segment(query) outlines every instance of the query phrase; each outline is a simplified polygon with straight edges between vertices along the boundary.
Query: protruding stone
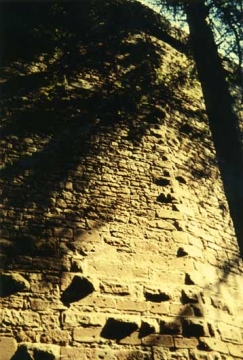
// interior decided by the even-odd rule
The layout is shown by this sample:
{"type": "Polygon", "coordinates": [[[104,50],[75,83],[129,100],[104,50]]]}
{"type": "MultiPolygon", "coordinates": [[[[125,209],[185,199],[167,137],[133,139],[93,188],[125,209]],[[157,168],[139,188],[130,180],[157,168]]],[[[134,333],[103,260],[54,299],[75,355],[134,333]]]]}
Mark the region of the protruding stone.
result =
{"type": "Polygon", "coordinates": [[[139,337],[142,338],[151,334],[154,333],[158,332],[159,328],[158,322],[154,320],[149,320],[145,321],[142,321],[141,326],[139,330],[139,337]]]}
{"type": "Polygon", "coordinates": [[[144,295],[147,301],[156,302],[168,301],[169,300],[172,298],[171,292],[169,291],[164,291],[160,289],[152,288],[145,288],[144,291],[144,295]]]}
{"type": "Polygon", "coordinates": [[[103,248],[103,244],[99,235],[98,231],[94,229],[95,230],[82,231],[84,230],[78,230],[74,231],[74,239],[75,241],[68,244],[68,245],[72,251],[76,251],[82,255],[86,255],[89,253],[104,249],[103,248]]]}
{"type": "Polygon", "coordinates": [[[56,360],[59,358],[60,354],[60,348],[58,345],[35,343],[34,344],[30,343],[23,343],[25,344],[20,344],[17,351],[14,355],[11,360],[21,360],[25,359],[28,360],[32,359],[36,360],[40,359],[51,360],[56,360]]]}
{"type": "Polygon", "coordinates": [[[183,336],[188,337],[197,337],[209,336],[208,329],[205,322],[202,320],[193,319],[189,320],[190,319],[184,319],[182,324],[183,326],[183,336]]]}
{"type": "Polygon", "coordinates": [[[120,340],[128,336],[135,331],[138,330],[138,324],[134,321],[125,320],[112,318],[109,318],[106,323],[103,329],[102,328],[101,336],[108,339],[120,340]]]}
{"type": "Polygon", "coordinates": [[[183,304],[192,303],[198,303],[198,288],[196,287],[190,286],[188,289],[188,287],[183,289],[182,292],[182,297],[181,295],[182,302],[183,304]]]}
{"type": "Polygon", "coordinates": [[[82,299],[90,294],[94,291],[94,287],[92,283],[87,279],[81,276],[75,275],[70,284],[63,293],[61,297],[61,300],[64,304],[69,305],[70,303],[78,301],[82,299]]]}
{"type": "Polygon", "coordinates": [[[177,335],[182,333],[182,325],[180,321],[176,319],[172,318],[165,318],[160,321],[160,333],[163,334],[173,335],[177,335]]]}
{"type": "Polygon", "coordinates": [[[15,339],[11,337],[0,336],[0,352],[1,360],[8,360],[12,359],[12,358],[15,353],[17,349],[17,343],[15,339]]]}
{"type": "Polygon", "coordinates": [[[0,297],[4,297],[9,296],[16,293],[20,291],[26,291],[30,289],[30,285],[29,283],[24,277],[17,273],[8,273],[4,274],[0,274],[0,285],[1,283],[0,290],[0,297]]]}
{"type": "Polygon", "coordinates": [[[169,181],[171,180],[165,177],[157,177],[154,181],[155,184],[159,186],[164,186],[162,187],[170,185],[171,182],[169,181]]]}

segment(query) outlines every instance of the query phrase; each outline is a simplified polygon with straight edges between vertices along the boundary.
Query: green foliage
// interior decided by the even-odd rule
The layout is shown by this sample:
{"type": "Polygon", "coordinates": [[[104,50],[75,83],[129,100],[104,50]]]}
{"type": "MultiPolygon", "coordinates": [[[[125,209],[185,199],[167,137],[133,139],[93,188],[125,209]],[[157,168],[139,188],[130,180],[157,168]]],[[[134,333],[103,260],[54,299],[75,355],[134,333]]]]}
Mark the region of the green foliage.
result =
{"type": "Polygon", "coordinates": [[[197,2],[203,4],[207,10],[207,15],[206,13],[207,20],[214,34],[216,44],[220,52],[225,56],[238,63],[238,76],[241,72],[243,57],[243,5],[242,0],[147,0],[152,4],[161,5],[161,12],[170,20],[174,19],[181,27],[185,22],[185,11],[188,4],[197,2]]]}

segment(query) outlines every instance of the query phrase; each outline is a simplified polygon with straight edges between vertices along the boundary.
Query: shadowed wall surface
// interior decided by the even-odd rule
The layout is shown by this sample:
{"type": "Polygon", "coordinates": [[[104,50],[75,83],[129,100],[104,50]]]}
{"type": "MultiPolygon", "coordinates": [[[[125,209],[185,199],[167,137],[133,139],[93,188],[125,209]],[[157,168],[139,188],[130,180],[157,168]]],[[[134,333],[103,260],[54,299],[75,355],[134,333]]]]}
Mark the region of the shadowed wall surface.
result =
{"type": "MultiPolygon", "coordinates": [[[[32,8],[36,23],[27,25],[21,33],[6,25],[6,38],[17,38],[26,32],[31,45],[28,55],[19,45],[13,50],[7,43],[1,69],[2,148],[1,187],[2,191],[0,300],[1,310],[0,352],[4,360],[35,359],[103,359],[107,360],[212,359],[243,359],[242,262],[220,177],[201,92],[192,61],[186,54],[184,42],[164,20],[136,2],[110,1],[106,3],[84,1],[79,4],[58,6],[53,15],[53,25],[46,33],[42,27],[42,11],[48,20],[49,4],[32,8]]],[[[10,17],[17,16],[17,12],[8,7],[4,10],[10,17]]]]}

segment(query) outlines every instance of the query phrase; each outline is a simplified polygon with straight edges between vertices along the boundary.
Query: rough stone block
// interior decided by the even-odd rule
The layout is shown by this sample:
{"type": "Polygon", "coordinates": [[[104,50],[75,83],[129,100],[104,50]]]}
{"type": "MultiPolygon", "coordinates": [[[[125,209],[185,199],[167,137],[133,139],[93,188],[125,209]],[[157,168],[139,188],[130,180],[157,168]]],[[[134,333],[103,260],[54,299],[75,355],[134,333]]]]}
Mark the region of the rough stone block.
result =
{"type": "Polygon", "coordinates": [[[197,347],[199,343],[197,338],[181,338],[177,337],[179,338],[174,338],[175,346],[177,348],[182,348],[189,349],[197,347]]]}
{"type": "Polygon", "coordinates": [[[214,351],[225,354],[228,354],[229,352],[228,347],[226,343],[220,340],[212,338],[202,337],[199,339],[200,343],[199,345],[201,349],[205,350],[214,351]]]}
{"type": "Polygon", "coordinates": [[[139,334],[140,338],[142,338],[149,335],[153,333],[158,333],[160,332],[160,328],[159,323],[156,319],[150,318],[144,318],[144,316],[139,330],[139,334]]]}
{"type": "Polygon", "coordinates": [[[169,269],[167,265],[167,270],[163,268],[161,269],[152,269],[151,272],[151,279],[154,283],[163,285],[159,288],[162,290],[166,289],[171,291],[171,293],[172,293],[175,287],[180,284],[184,284],[185,276],[184,270],[170,269],[169,269]]]}
{"type": "Polygon", "coordinates": [[[135,270],[131,265],[127,264],[125,265],[123,262],[119,261],[115,261],[115,256],[114,254],[107,254],[107,259],[99,258],[93,259],[89,259],[87,256],[87,269],[86,271],[90,274],[96,276],[101,276],[107,278],[112,278],[127,279],[131,279],[133,275],[132,271],[136,271],[135,270]],[[109,256],[110,255],[110,259],[109,256]]]}
{"type": "Polygon", "coordinates": [[[168,349],[157,346],[153,346],[153,360],[168,360],[170,358],[170,354],[168,349]]]}
{"type": "Polygon", "coordinates": [[[125,284],[122,284],[118,282],[102,281],[102,283],[100,285],[101,292],[109,294],[120,295],[126,295],[130,294],[130,292],[129,285],[125,284]]]}
{"type": "Polygon", "coordinates": [[[141,345],[142,341],[139,335],[139,333],[140,332],[136,331],[134,332],[129,336],[122,339],[118,341],[119,344],[124,345],[137,345],[135,346],[141,345]]]}
{"type": "Polygon", "coordinates": [[[229,344],[228,346],[230,355],[237,358],[242,358],[243,360],[243,345],[229,344]]]}
{"type": "Polygon", "coordinates": [[[159,218],[166,219],[170,219],[183,220],[183,217],[181,213],[177,211],[169,210],[158,209],[156,212],[156,216],[159,218]]]}
{"type": "Polygon", "coordinates": [[[172,236],[173,236],[173,240],[174,240],[176,244],[180,244],[179,243],[186,245],[188,244],[188,236],[186,232],[180,231],[173,231],[172,236]]]}
{"type": "Polygon", "coordinates": [[[1,360],[10,360],[15,353],[17,349],[17,343],[15,339],[11,337],[8,337],[0,336],[0,350],[1,360]]]}
{"type": "Polygon", "coordinates": [[[170,335],[152,334],[151,334],[143,338],[142,339],[142,344],[143,344],[147,346],[158,346],[167,347],[169,348],[174,346],[174,344],[173,337],[170,335]]]}
{"type": "MultiPolygon", "coordinates": [[[[106,360],[147,360],[151,360],[152,358],[152,356],[151,351],[144,351],[139,349],[137,350],[128,349],[130,350],[123,350],[113,351],[113,356],[115,357],[104,357],[103,359],[106,360]]],[[[100,356],[97,360],[100,359],[102,359],[100,356]]]]}
{"type": "Polygon", "coordinates": [[[198,287],[191,285],[193,286],[188,287],[184,287],[184,289],[182,289],[181,297],[183,304],[192,303],[198,303],[199,289],[198,287]]]}
{"type": "Polygon", "coordinates": [[[204,257],[203,251],[200,249],[192,245],[186,245],[188,244],[184,245],[183,245],[178,248],[177,255],[178,257],[189,256],[193,258],[199,258],[203,259],[204,257]]]}
{"type": "Polygon", "coordinates": [[[176,257],[170,261],[170,266],[173,266],[175,269],[180,270],[187,271],[194,270],[194,263],[193,259],[185,257],[179,257],[181,258],[176,257]]]}
{"type": "Polygon", "coordinates": [[[243,344],[242,343],[242,338],[241,329],[234,326],[230,326],[225,324],[221,322],[218,325],[219,332],[221,336],[221,339],[224,341],[243,344]]]}
{"type": "Polygon", "coordinates": [[[77,246],[78,243],[87,242],[100,242],[101,240],[98,231],[94,229],[95,230],[90,230],[86,231],[82,230],[75,230],[74,233],[74,239],[77,246]]]}
{"type": "Polygon", "coordinates": [[[2,322],[4,325],[11,326],[17,326],[34,327],[38,327],[40,324],[40,316],[38,313],[28,310],[19,311],[15,310],[8,309],[4,309],[3,311],[2,322]]]}
{"type": "Polygon", "coordinates": [[[80,304],[87,306],[97,307],[102,308],[116,308],[116,301],[114,298],[105,296],[96,296],[98,297],[92,296],[86,298],[81,300],[80,304]]]}
{"type": "Polygon", "coordinates": [[[14,358],[19,359],[49,359],[51,360],[58,359],[60,355],[60,347],[56,345],[51,344],[31,343],[24,343],[20,344],[14,358]]]}
{"type": "Polygon", "coordinates": [[[38,299],[30,299],[30,308],[34,311],[44,311],[48,310],[49,306],[50,308],[50,303],[44,300],[38,299]]]}
{"type": "Polygon", "coordinates": [[[162,320],[160,322],[160,333],[163,334],[177,335],[182,333],[182,326],[181,321],[176,318],[170,317],[172,318],[162,318],[162,320]]]}
{"type": "Polygon", "coordinates": [[[170,223],[170,222],[163,220],[159,220],[155,221],[155,222],[154,226],[158,228],[158,229],[171,230],[171,231],[176,230],[175,226],[170,223]]]}
{"type": "Polygon", "coordinates": [[[54,285],[49,282],[43,280],[41,281],[32,281],[31,284],[31,290],[33,293],[40,294],[45,294],[49,293],[49,294],[54,292],[54,285]]]}
{"type": "Polygon", "coordinates": [[[83,311],[83,305],[81,305],[81,307],[74,308],[70,308],[62,313],[61,320],[61,325],[69,329],[70,327],[74,327],[78,325],[89,326],[104,326],[104,325],[106,321],[106,314],[100,313],[92,313],[83,311]]]}
{"type": "Polygon", "coordinates": [[[77,327],[79,328],[75,328],[73,334],[73,340],[79,342],[83,342],[87,343],[98,342],[99,340],[101,331],[101,327],[77,327]]]}
{"type": "Polygon", "coordinates": [[[68,344],[68,343],[70,339],[69,332],[65,330],[60,330],[56,329],[54,330],[46,330],[44,334],[41,334],[40,339],[41,342],[44,343],[55,344],[64,345],[68,344]]]}
{"type": "Polygon", "coordinates": [[[123,311],[143,312],[147,311],[149,307],[147,303],[145,301],[127,300],[117,300],[116,303],[116,308],[123,311]]]}
{"type": "Polygon", "coordinates": [[[178,316],[183,317],[192,317],[194,316],[194,312],[192,307],[189,305],[174,304],[170,304],[170,312],[169,310],[170,315],[178,316]]]}
{"type": "Polygon", "coordinates": [[[162,314],[166,315],[169,314],[169,306],[168,304],[163,302],[164,303],[151,303],[149,308],[151,313],[156,314],[162,314]]]}
{"type": "Polygon", "coordinates": [[[194,349],[190,349],[189,353],[190,357],[191,360],[221,360],[221,356],[219,353],[211,352],[213,351],[207,352],[209,351],[203,351],[194,349]]]}
{"type": "Polygon", "coordinates": [[[61,359],[70,360],[87,360],[85,351],[85,347],[72,347],[66,346],[68,347],[61,347],[60,356],[61,359]]]}
{"type": "Polygon", "coordinates": [[[155,302],[160,302],[167,301],[172,299],[172,295],[170,289],[163,290],[161,289],[149,287],[145,287],[144,292],[145,299],[148,301],[155,302]]]}

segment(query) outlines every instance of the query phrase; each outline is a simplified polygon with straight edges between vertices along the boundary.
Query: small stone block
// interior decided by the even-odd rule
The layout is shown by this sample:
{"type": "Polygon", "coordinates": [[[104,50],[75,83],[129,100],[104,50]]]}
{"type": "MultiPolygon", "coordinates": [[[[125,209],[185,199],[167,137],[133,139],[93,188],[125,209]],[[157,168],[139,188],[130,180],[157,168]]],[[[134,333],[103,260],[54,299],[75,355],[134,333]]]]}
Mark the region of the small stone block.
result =
{"type": "Polygon", "coordinates": [[[169,312],[169,308],[168,304],[162,303],[154,303],[150,305],[150,309],[151,313],[156,314],[163,314],[167,315],[169,312]]]}
{"type": "Polygon", "coordinates": [[[198,347],[198,340],[195,338],[174,338],[175,346],[177,348],[184,348],[188,349],[195,348],[197,345],[198,347]]]}
{"type": "Polygon", "coordinates": [[[164,210],[160,209],[156,211],[156,214],[158,218],[166,219],[170,219],[183,220],[182,214],[180,212],[171,210],[164,210]]]}
{"type": "Polygon", "coordinates": [[[78,348],[72,347],[61,347],[60,359],[61,358],[68,360],[86,360],[85,349],[84,347],[76,347],[78,348]]]}
{"type": "Polygon", "coordinates": [[[97,342],[100,336],[101,328],[99,327],[88,327],[84,328],[75,328],[74,330],[73,337],[74,341],[81,342],[89,343],[93,342],[97,342]]]}
{"type": "Polygon", "coordinates": [[[118,341],[119,344],[124,345],[141,345],[141,339],[139,337],[139,333],[140,332],[136,331],[134,332],[129,336],[122,339],[118,341]]]}
{"type": "Polygon", "coordinates": [[[173,337],[170,335],[151,334],[142,339],[142,344],[146,345],[159,346],[168,347],[172,347],[174,346],[173,337]]]}

